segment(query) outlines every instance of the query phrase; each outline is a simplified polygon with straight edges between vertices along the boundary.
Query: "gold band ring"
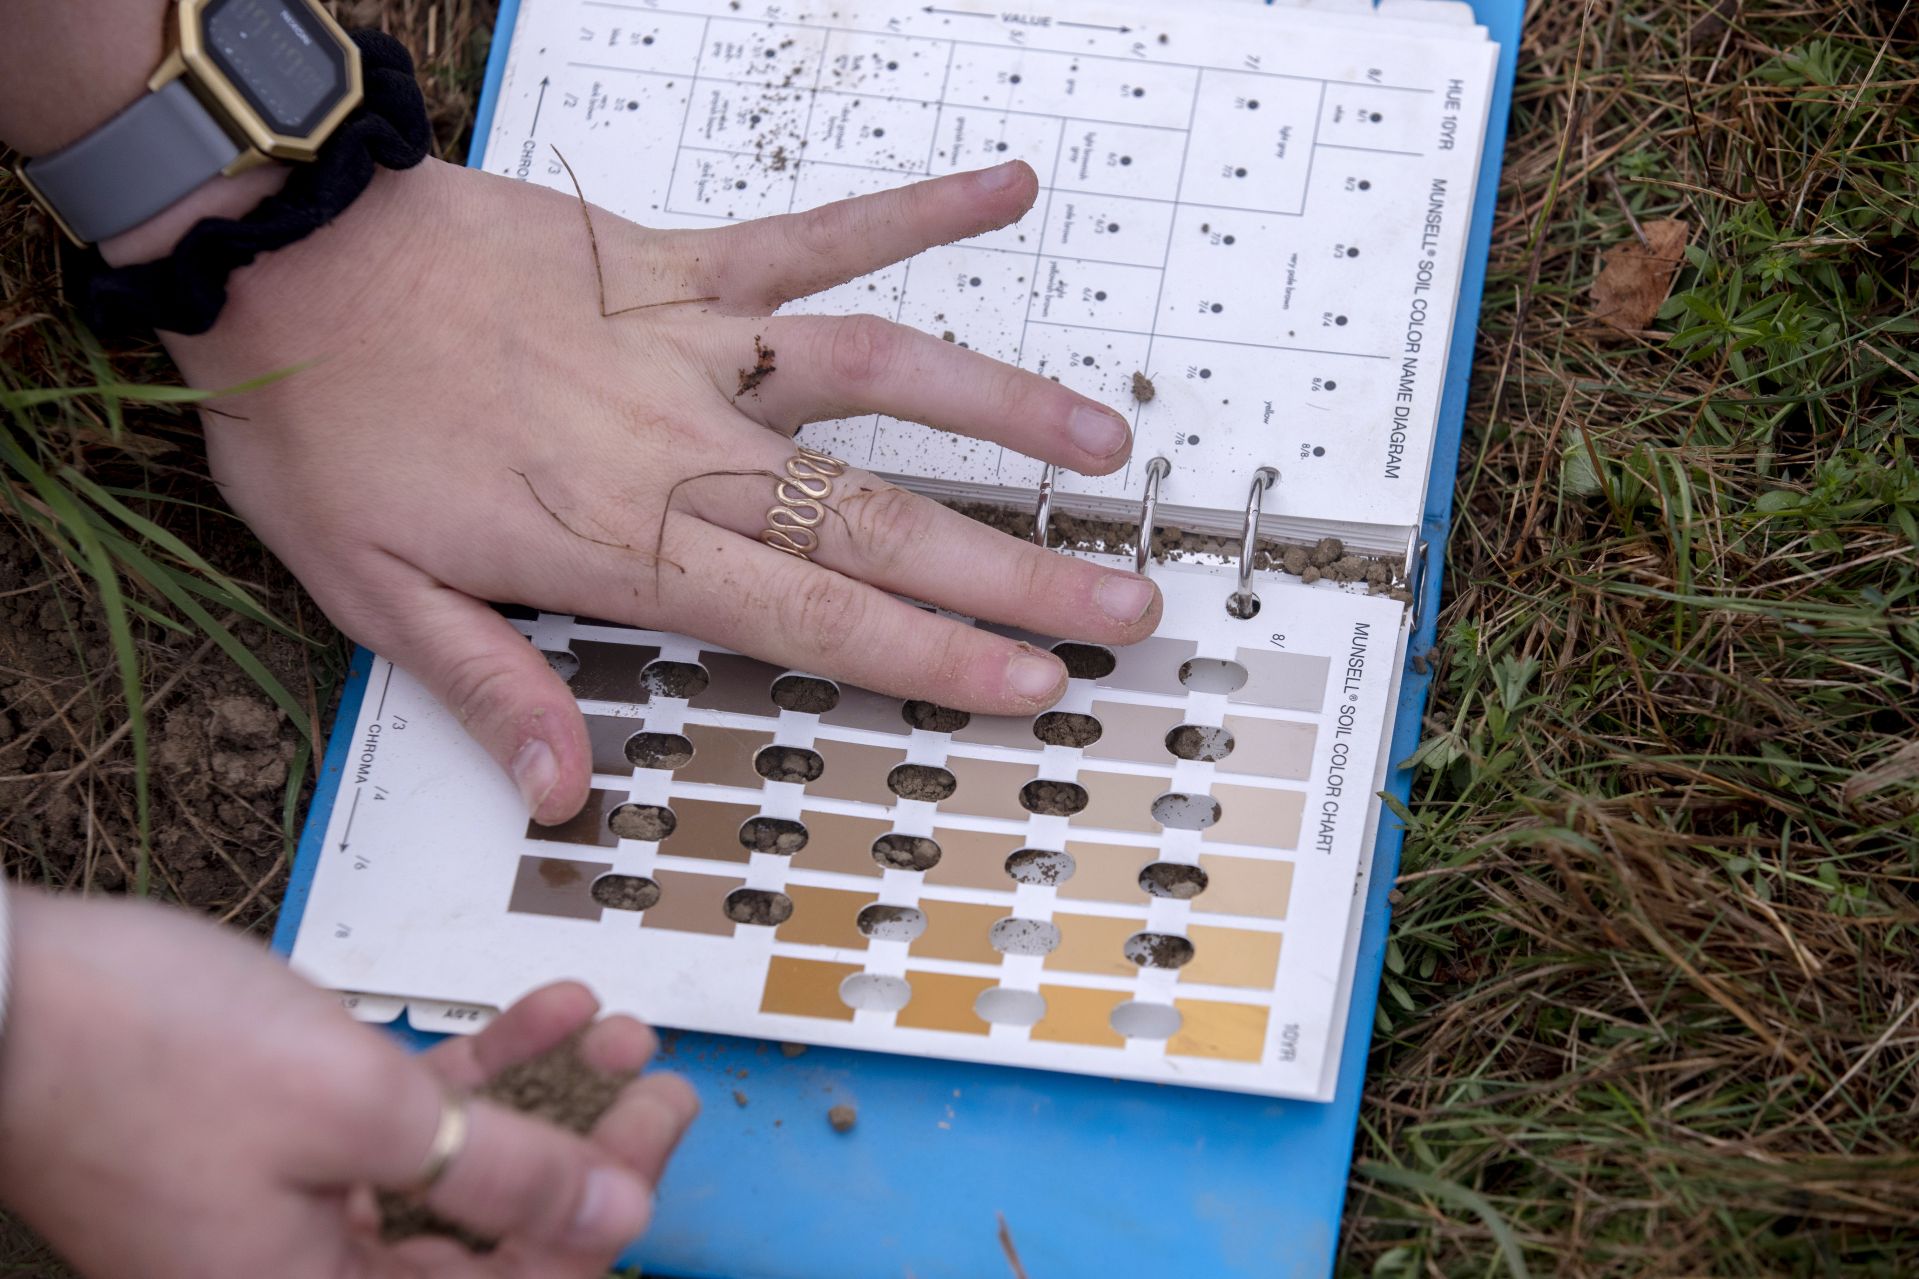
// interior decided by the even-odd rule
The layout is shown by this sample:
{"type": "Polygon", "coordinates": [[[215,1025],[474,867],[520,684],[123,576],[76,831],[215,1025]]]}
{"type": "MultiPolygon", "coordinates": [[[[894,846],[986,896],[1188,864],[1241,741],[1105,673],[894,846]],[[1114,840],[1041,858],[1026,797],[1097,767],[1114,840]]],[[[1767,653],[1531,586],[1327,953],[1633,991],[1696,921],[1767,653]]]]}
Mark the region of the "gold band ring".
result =
{"type": "Polygon", "coordinates": [[[448,1091],[443,1093],[438,1125],[431,1144],[409,1193],[416,1197],[423,1197],[441,1180],[465,1146],[470,1128],[467,1097],[448,1091]]]}
{"type": "Polygon", "coordinates": [[[829,454],[801,445],[784,466],[785,475],[775,485],[775,504],[767,509],[766,524],[758,539],[772,548],[805,560],[820,546],[818,528],[827,513],[823,500],[832,492],[834,480],[845,473],[846,464],[829,454]]]}

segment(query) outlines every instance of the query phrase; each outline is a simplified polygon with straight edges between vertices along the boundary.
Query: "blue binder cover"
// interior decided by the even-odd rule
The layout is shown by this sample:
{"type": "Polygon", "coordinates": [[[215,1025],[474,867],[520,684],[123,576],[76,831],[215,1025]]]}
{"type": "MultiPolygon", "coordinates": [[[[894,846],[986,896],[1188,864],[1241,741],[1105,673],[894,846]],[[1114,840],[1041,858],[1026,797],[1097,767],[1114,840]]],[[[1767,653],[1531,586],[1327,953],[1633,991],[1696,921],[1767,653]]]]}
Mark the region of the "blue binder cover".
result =
{"type": "MultiPolygon", "coordinates": [[[[1333,1266],[1382,967],[1402,831],[1387,813],[1380,822],[1336,1098],[1319,1104],[881,1054],[814,1048],[790,1059],[765,1041],[669,1032],[662,1062],[694,1083],[706,1107],[665,1176],[654,1228],[625,1260],[651,1274],[703,1279],[975,1279],[1013,1274],[1001,1226],[1032,1279],[1114,1273],[1221,1277],[1326,1276],[1333,1266]],[[830,1128],[825,1112],[843,1101],[857,1105],[858,1126],[844,1135],[830,1128]]],[[[1478,18],[1500,47],[1423,522],[1427,567],[1408,658],[1423,656],[1434,645],[1439,585],[1525,0],[1471,0],[1478,18]]],[[[274,949],[288,954],[299,927],[368,674],[371,656],[362,650],[352,663],[274,937],[274,949]]],[[[480,165],[520,0],[503,0],[478,111],[471,165],[480,165]]],[[[1404,761],[1417,746],[1430,676],[1419,660],[1405,673],[1392,734],[1392,760],[1404,761]]],[[[1410,795],[1410,773],[1396,766],[1387,789],[1403,803],[1410,795]]],[[[416,1047],[435,1041],[402,1023],[395,1031],[416,1047]]]]}

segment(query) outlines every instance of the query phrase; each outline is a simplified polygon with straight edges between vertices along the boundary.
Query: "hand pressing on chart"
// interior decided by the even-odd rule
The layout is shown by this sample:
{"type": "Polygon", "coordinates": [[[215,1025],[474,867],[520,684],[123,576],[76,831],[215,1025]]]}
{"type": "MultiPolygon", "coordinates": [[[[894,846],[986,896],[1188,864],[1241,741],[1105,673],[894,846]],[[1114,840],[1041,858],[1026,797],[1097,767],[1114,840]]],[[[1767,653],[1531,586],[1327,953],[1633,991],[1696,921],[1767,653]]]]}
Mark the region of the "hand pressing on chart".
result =
{"type": "Polygon", "coordinates": [[[78,900],[13,889],[12,995],[0,1048],[0,1199],[86,1275],[173,1279],[382,1277],[596,1279],[646,1226],[662,1166],[699,1107],[689,1085],[672,1074],[637,1074],[655,1051],[654,1033],[626,1016],[597,1021],[593,996],[574,983],[547,987],[522,1000],[480,1032],[414,1056],[241,939],[176,910],[122,901],[78,900]],[[502,1070],[545,1053],[589,1024],[578,1055],[599,1072],[630,1079],[585,1138],[483,1100],[464,1100],[502,1070]],[[426,1208],[500,1245],[483,1257],[441,1236],[383,1244],[374,1191],[415,1188],[426,1175],[426,1208]]]}
{"type": "Polygon", "coordinates": [[[204,422],[215,475],[230,503],[289,565],[340,629],[422,678],[510,772],[539,821],[562,821],[578,810],[590,784],[588,741],[574,700],[531,645],[481,600],[507,601],[688,633],[765,659],[891,694],[978,712],[1033,715],[1061,695],[1066,675],[1054,656],[900,602],[893,593],[1062,638],[1124,645],[1153,631],[1160,601],[1150,581],[1042,551],[857,470],[811,482],[825,509],[809,560],[760,542],[803,423],[882,412],[1003,445],[1082,473],[1109,473],[1127,460],[1130,430],[1120,415],[1047,379],[882,319],[768,315],[783,304],[938,245],[1013,222],[1032,205],[1038,181],[1024,163],[951,176],[790,216],[690,233],[649,230],[594,209],[567,195],[431,161],[407,173],[383,173],[335,225],[235,275],[228,307],[210,334],[167,342],[192,385],[220,389],[289,367],[292,375],[212,404],[204,422]]]}

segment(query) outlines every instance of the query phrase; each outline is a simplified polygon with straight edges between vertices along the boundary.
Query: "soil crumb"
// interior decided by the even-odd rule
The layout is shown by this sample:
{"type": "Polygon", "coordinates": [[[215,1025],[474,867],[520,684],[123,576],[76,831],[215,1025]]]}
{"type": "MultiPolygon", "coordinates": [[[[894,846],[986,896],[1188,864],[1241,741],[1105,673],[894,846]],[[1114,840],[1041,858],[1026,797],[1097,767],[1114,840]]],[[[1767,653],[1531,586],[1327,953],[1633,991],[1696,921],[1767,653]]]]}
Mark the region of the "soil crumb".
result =
{"type": "Polygon", "coordinates": [[[829,1109],[827,1117],[829,1123],[836,1132],[844,1133],[853,1129],[857,1122],[857,1108],[849,1103],[840,1103],[829,1109]]]}
{"type": "Polygon", "coordinates": [[[747,1096],[742,1090],[736,1089],[732,1092],[733,1099],[738,1107],[745,1108],[749,1105],[749,1101],[747,1096]]]}
{"type": "Polygon", "coordinates": [[[803,1055],[807,1052],[807,1045],[788,1042],[781,1042],[779,1048],[783,1056],[790,1059],[803,1055]]]}
{"type": "Polygon", "coordinates": [[[906,723],[915,728],[940,733],[951,733],[964,728],[970,723],[971,715],[967,712],[949,709],[926,701],[911,700],[904,703],[902,713],[906,723]]]}
{"type": "Polygon", "coordinates": [[[1131,389],[1134,400],[1139,403],[1143,404],[1151,402],[1156,396],[1156,387],[1154,381],[1142,371],[1134,371],[1131,380],[1131,389]]]}
{"type": "Polygon", "coordinates": [[[760,336],[756,334],[754,341],[756,360],[754,367],[740,369],[736,397],[755,391],[766,378],[776,371],[775,350],[764,345],[760,336]]]}
{"type": "Polygon", "coordinates": [[[956,333],[952,330],[948,329],[941,334],[942,340],[951,343],[957,343],[956,333]]]}

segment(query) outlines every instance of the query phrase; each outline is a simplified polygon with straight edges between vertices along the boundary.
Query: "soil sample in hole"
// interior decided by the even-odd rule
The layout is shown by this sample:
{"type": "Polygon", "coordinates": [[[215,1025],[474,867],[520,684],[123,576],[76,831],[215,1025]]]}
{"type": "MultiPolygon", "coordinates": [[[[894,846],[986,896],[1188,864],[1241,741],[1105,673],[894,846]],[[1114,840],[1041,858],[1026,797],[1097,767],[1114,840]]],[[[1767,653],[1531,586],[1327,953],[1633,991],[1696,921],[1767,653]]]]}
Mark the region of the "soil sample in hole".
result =
{"type": "Polygon", "coordinates": [[[1021,849],[1009,855],[1005,864],[1006,874],[1016,882],[1054,886],[1070,878],[1076,868],[1074,860],[1068,853],[1039,849],[1021,849]]]}
{"type": "Polygon", "coordinates": [[[1077,713],[1052,711],[1040,715],[1033,725],[1034,735],[1044,744],[1076,748],[1083,748],[1097,742],[1104,732],[1100,721],[1091,716],[1077,713]]]}
{"type": "Polygon", "coordinates": [[[956,790],[956,779],[951,772],[941,767],[915,764],[901,764],[890,771],[887,783],[890,790],[900,798],[933,802],[940,802],[950,797],[956,790]]]}
{"type": "Polygon", "coordinates": [[[1223,728],[1193,725],[1182,725],[1169,731],[1165,740],[1168,752],[1179,758],[1205,762],[1216,762],[1227,757],[1234,748],[1235,740],[1230,732],[1223,728]]]}
{"type": "Polygon", "coordinates": [[[1064,664],[1070,677],[1086,679],[1100,679],[1112,673],[1116,666],[1116,658],[1110,649],[1101,646],[1070,642],[1057,644],[1052,651],[1064,664]]]}
{"type": "Polygon", "coordinates": [[[818,779],[824,771],[824,760],[817,752],[804,748],[773,745],[763,749],[755,756],[754,766],[759,775],[770,781],[806,784],[818,779]]]}
{"type": "Polygon", "coordinates": [[[625,803],[614,808],[608,816],[608,828],[619,838],[647,841],[658,841],[668,838],[677,827],[677,818],[670,808],[657,805],[625,803]]]}
{"type": "Polygon", "coordinates": [[[609,874],[601,877],[591,886],[590,895],[597,904],[610,909],[637,912],[647,910],[657,903],[661,895],[661,889],[655,881],[639,876],[609,874]]]}
{"type": "Polygon", "coordinates": [[[655,661],[643,669],[640,679],[643,687],[651,696],[688,699],[697,696],[708,687],[709,677],[705,669],[697,664],[671,661],[655,661]]]}
{"type": "Polygon", "coordinates": [[[1188,963],[1194,957],[1195,949],[1191,941],[1184,937],[1172,934],[1141,932],[1130,937],[1124,945],[1123,951],[1127,959],[1139,966],[1166,969],[1176,969],[1188,963]]]}
{"type": "Polygon", "coordinates": [[[792,917],[794,906],[791,898],[782,892],[743,888],[732,891],[726,898],[723,907],[726,917],[735,923],[759,926],[777,926],[792,917]]]}
{"type": "Polygon", "coordinates": [[[743,823],[739,833],[740,844],[750,851],[792,856],[804,848],[809,840],[809,832],[800,821],[762,816],[756,816],[743,823]]]}
{"type": "Polygon", "coordinates": [[[1178,900],[1192,900],[1207,888],[1209,881],[1207,873],[1198,866],[1167,862],[1156,862],[1143,868],[1138,877],[1139,887],[1150,895],[1178,900]]]}
{"type": "Polygon", "coordinates": [[[891,833],[878,838],[872,846],[871,852],[875,862],[884,867],[915,871],[925,871],[937,865],[943,852],[937,842],[928,837],[891,833]]]}
{"type": "Polygon", "coordinates": [[[952,733],[967,726],[972,716],[967,712],[949,709],[926,701],[911,700],[903,703],[902,714],[905,721],[911,727],[939,733],[952,733]]]}
{"type": "Polygon", "coordinates": [[[624,753],[629,762],[638,768],[676,769],[691,761],[693,749],[688,739],[681,735],[653,732],[640,732],[629,738],[624,747],[624,753]]]}
{"type": "Polygon", "coordinates": [[[771,700],[782,709],[798,712],[819,714],[832,710],[839,702],[839,690],[832,682],[808,676],[786,675],[776,680],[771,687],[771,700]]]}
{"type": "Polygon", "coordinates": [[[1036,780],[1025,785],[1020,792],[1020,802],[1028,811],[1039,815],[1060,816],[1071,816],[1085,809],[1089,797],[1085,788],[1074,782],[1036,780]]]}

